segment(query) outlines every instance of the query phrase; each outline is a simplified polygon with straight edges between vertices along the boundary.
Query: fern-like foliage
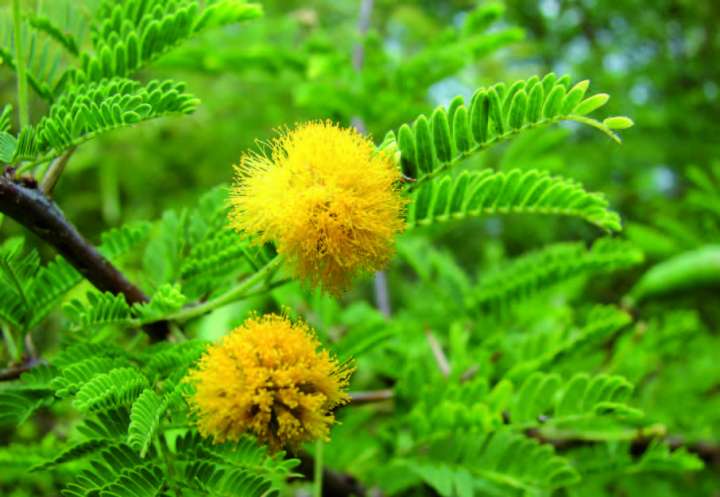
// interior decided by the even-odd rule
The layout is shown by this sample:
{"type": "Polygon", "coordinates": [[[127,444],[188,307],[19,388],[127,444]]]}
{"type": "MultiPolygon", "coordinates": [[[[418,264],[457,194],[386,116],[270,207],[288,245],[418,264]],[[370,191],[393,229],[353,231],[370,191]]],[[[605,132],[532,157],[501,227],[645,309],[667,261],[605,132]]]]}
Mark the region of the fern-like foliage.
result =
{"type": "Polygon", "coordinates": [[[637,418],[641,413],[627,404],[634,387],[622,376],[599,375],[592,377],[584,373],[576,374],[565,384],[559,374],[548,374],[535,372],[524,381],[510,407],[509,414],[514,427],[534,427],[540,425],[551,424],[556,427],[569,423],[576,429],[579,421],[592,420],[597,417],[610,415],[637,418]]]}
{"type": "Polygon", "coordinates": [[[0,249],[0,296],[4,299],[0,303],[0,318],[16,328],[22,327],[27,321],[32,312],[30,293],[30,287],[31,277],[37,272],[40,262],[39,256],[36,250],[25,251],[23,239],[15,238],[7,241],[0,249]]]}
{"type": "Polygon", "coordinates": [[[608,209],[608,202],[601,194],[589,193],[577,182],[535,170],[523,171],[496,172],[484,170],[480,172],[463,172],[455,178],[446,177],[423,185],[413,192],[407,222],[409,227],[419,226],[471,217],[499,214],[546,214],[578,217],[609,231],[620,231],[619,215],[608,209]]]}
{"type": "MultiPolygon", "coordinates": [[[[70,58],[64,45],[69,39],[64,37],[60,29],[52,24],[48,19],[30,16],[27,22],[21,23],[21,39],[24,47],[29,47],[24,54],[28,84],[39,96],[48,101],[52,100],[55,92],[60,91],[70,78],[70,74],[65,70],[70,58]]],[[[14,46],[14,30],[12,14],[9,9],[1,9],[0,15],[0,59],[6,67],[15,70],[17,65],[14,51],[9,48],[14,46]]]]}
{"type": "MultiPolygon", "coordinates": [[[[89,19],[89,25],[72,30],[57,24],[47,15],[29,15],[21,34],[28,51],[26,64],[28,81],[38,94],[51,104],[49,113],[33,126],[26,126],[15,137],[5,128],[0,134],[0,159],[7,163],[21,161],[41,162],[49,160],[102,133],[150,119],[173,114],[186,114],[193,111],[199,101],[184,91],[184,85],[170,81],[141,84],[129,78],[141,68],[204,30],[223,26],[260,16],[262,12],[258,5],[239,0],[221,0],[201,8],[201,0],[133,0],[121,3],[111,0],[103,1],[89,17],[83,9],[62,0],[56,0],[71,12],[70,18],[89,19]],[[89,26],[92,50],[87,51],[82,35],[89,26]]],[[[13,17],[3,10],[0,14],[0,38],[5,40],[5,48],[13,45],[13,17]]],[[[12,51],[0,47],[0,59],[13,70],[16,65],[12,51]]]]}
{"type": "Polygon", "coordinates": [[[266,447],[260,445],[250,437],[240,439],[237,443],[213,444],[194,431],[190,431],[176,440],[174,452],[184,470],[184,482],[188,482],[194,490],[221,496],[238,495],[233,490],[233,485],[237,485],[237,489],[243,489],[240,495],[262,495],[268,492],[274,493],[282,481],[293,474],[292,469],[299,464],[299,460],[294,458],[284,459],[285,454],[280,452],[270,456],[266,447]]]}
{"type": "Polygon", "coordinates": [[[630,324],[632,320],[629,314],[612,306],[597,306],[591,309],[581,325],[554,328],[531,334],[522,333],[517,338],[509,337],[503,348],[505,357],[509,358],[511,363],[505,376],[513,379],[522,378],[532,372],[548,368],[568,355],[580,353],[591,345],[596,345],[608,339],[630,324]]]}
{"type": "Polygon", "coordinates": [[[99,356],[101,357],[88,357],[78,362],[76,362],[62,369],[60,374],[51,381],[50,386],[55,390],[55,394],[60,397],[65,397],[74,394],[82,387],[96,376],[100,374],[107,373],[116,368],[130,365],[127,361],[117,357],[99,356]]]}
{"type": "Polygon", "coordinates": [[[83,412],[95,412],[101,410],[106,410],[130,403],[148,386],[147,378],[135,368],[118,368],[106,373],[97,375],[80,389],[75,397],[73,405],[83,412]]]}
{"type": "Polygon", "coordinates": [[[430,445],[427,457],[403,461],[406,468],[414,472],[442,495],[446,497],[457,495],[474,495],[474,487],[490,485],[502,494],[503,487],[507,491],[523,491],[533,494],[546,493],[556,488],[573,484],[579,481],[579,475],[566,459],[555,454],[552,447],[507,429],[502,429],[488,434],[459,434],[451,439],[440,440],[430,445]]]}
{"type": "Polygon", "coordinates": [[[109,446],[109,442],[102,439],[90,439],[72,445],[58,454],[54,457],[37,465],[32,468],[33,471],[43,471],[68,462],[80,459],[106,448],[109,446]]]}
{"type": "Polygon", "coordinates": [[[159,426],[160,418],[167,407],[168,402],[156,394],[153,390],[148,388],[144,390],[133,404],[130,416],[130,423],[128,431],[128,445],[140,453],[140,457],[144,458],[159,426]]]}
{"type": "Polygon", "coordinates": [[[130,417],[129,409],[125,405],[117,408],[97,412],[90,415],[78,426],[78,432],[83,435],[85,439],[105,439],[115,444],[124,442],[127,438],[127,434],[130,417]]]}
{"type": "Polygon", "coordinates": [[[471,306],[485,309],[492,308],[504,309],[558,283],[580,276],[609,272],[633,266],[642,261],[642,254],[629,243],[618,239],[604,238],[596,241],[590,249],[581,243],[566,243],[556,244],[535,252],[523,256],[483,276],[469,302],[471,306]]]}
{"type": "Polygon", "coordinates": [[[197,340],[189,340],[176,345],[157,344],[150,347],[143,356],[146,361],[148,374],[159,379],[169,378],[173,371],[179,371],[183,372],[196,362],[207,347],[208,341],[197,340]]]}
{"type": "Polygon", "coordinates": [[[185,92],[184,84],[171,81],[152,81],[144,85],[130,79],[114,78],[97,82],[73,86],[59,97],[50,108],[48,115],[44,116],[35,128],[26,128],[19,138],[14,160],[33,160],[39,155],[45,158],[51,158],[100,134],[117,128],[131,125],[151,119],[174,114],[185,114],[193,112],[198,102],[191,94],[185,92]]]}
{"type": "Polygon", "coordinates": [[[618,142],[619,138],[613,130],[622,129],[632,126],[632,121],[625,117],[609,117],[602,122],[586,116],[604,105],[609,97],[605,94],[598,94],[584,98],[590,82],[583,81],[571,86],[569,76],[557,77],[553,72],[541,79],[537,76],[508,85],[501,83],[489,88],[479,88],[467,106],[462,97],[456,97],[447,109],[441,107],[435,110],[430,118],[422,115],[415,120],[412,127],[406,124],[400,127],[397,133],[391,132],[386,136],[381,147],[388,152],[399,151],[403,171],[407,177],[417,179],[415,185],[436,175],[461,159],[483,150],[528,129],[564,121],[574,121],[597,128],[618,142]]]}
{"type": "Polygon", "coordinates": [[[2,385],[0,389],[0,426],[7,426],[14,427],[24,422],[37,410],[53,403],[53,397],[50,382],[55,373],[55,369],[44,365],[40,365],[27,372],[23,373],[21,377],[22,381],[2,385]]]}
{"type": "Polygon", "coordinates": [[[145,65],[160,57],[201,31],[254,18],[263,13],[257,4],[249,4],[242,0],[223,0],[214,2],[201,11],[199,0],[133,0],[120,4],[111,0],[105,0],[98,8],[92,28],[91,38],[94,50],[93,54],[83,53],[81,59],[81,67],[77,75],[78,81],[97,81],[105,78],[130,76],[145,65]]]}
{"type": "Polygon", "coordinates": [[[181,293],[179,285],[164,284],[160,286],[154,294],[149,302],[144,304],[136,304],[133,308],[134,314],[138,316],[141,321],[146,322],[154,322],[181,309],[186,302],[187,298],[181,293]]]}
{"type": "Polygon", "coordinates": [[[101,293],[96,291],[92,291],[87,293],[86,301],[84,302],[78,299],[74,299],[64,306],[63,309],[70,319],[75,329],[89,330],[101,326],[112,324],[127,325],[132,324],[133,315],[130,307],[122,294],[115,295],[109,292],[101,293]]]}
{"type": "MultiPolygon", "coordinates": [[[[82,281],[83,276],[59,255],[43,267],[39,263],[39,256],[35,250],[26,251],[20,239],[12,239],[4,244],[0,251],[0,297],[0,318],[11,326],[18,329],[32,329],[41,323],[63,297],[82,281]]],[[[149,224],[140,222],[116,228],[102,234],[102,243],[97,249],[114,263],[145,239],[149,233],[149,224]]],[[[98,314],[95,310],[87,312],[95,312],[95,317],[86,319],[98,320],[98,314]]],[[[78,323],[84,319],[75,314],[78,323]]]]}

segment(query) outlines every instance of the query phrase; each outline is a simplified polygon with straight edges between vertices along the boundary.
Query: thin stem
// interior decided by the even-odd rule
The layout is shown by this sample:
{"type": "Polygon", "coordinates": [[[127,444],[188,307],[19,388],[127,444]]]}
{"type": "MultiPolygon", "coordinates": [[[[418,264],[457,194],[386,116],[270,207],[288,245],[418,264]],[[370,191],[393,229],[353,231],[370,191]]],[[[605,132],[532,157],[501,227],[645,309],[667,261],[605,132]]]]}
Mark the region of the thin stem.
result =
{"type": "Polygon", "coordinates": [[[322,497],[323,464],[323,440],[318,440],[315,445],[314,477],[313,493],[313,497],[322,497]]]}
{"type": "Polygon", "coordinates": [[[11,362],[20,362],[21,356],[20,352],[17,346],[11,331],[8,326],[3,323],[2,326],[2,332],[7,349],[9,354],[11,358],[11,362]]]}
{"type": "Polygon", "coordinates": [[[433,354],[438,368],[443,376],[446,378],[449,376],[451,370],[448,359],[443,350],[442,346],[434,335],[430,330],[426,330],[426,338],[433,354]]]}
{"type": "Polygon", "coordinates": [[[188,340],[180,328],[176,323],[171,323],[170,326],[170,334],[173,339],[177,342],[184,342],[188,340]]]}
{"type": "Polygon", "coordinates": [[[386,389],[382,390],[360,391],[349,393],[351,400],[349,406],[354,406],[387,401],[394,398],[394,391],[391,389],[386,389]]]}
{"type": "Polygon", "coordinates": [[[49,196],[57,183],[76,147],[72,147],[59,157],[55,159],[47,170],[40,184],[40,188],[45,194],[49,196]]]}
{"type": "Polygon", "coordinates": [[[17,96],[20,127],[26,127],[29,123],[29,108],[27,78],[23,44],[22,43],[22,20],[20,8],[20,0],[13,0],[13,19],[14,33],[15,55],[15,62],[17,74],[17,96]]]}
{"type": "MultiPolygon", "coordinates": [[[[174,478],[174,470],[169,456],[168,451],[163,450],[163,444],[165,439],[164,435],[161,435],[162,439],[159,438],[155,440],[155,446],[159,456],[164,460],[167,470],[168,479],[171,480],[174,478]]],[[[172,485],[168,482],[168,487],[173,489],[176,497],[182,497],[182,492],[178,486],[172,485]]]]}
{"type": "Polygon", "coordinates": [[[281,261],[281,257],[277,256],[258,271],[221,295],[209,301],[183,309],[166,317],[167,321],[176,321],[183,322],[210,312],[220,307],[240,299],[244,297],[247,292],[270,276],[279,265],[281,261]]]}

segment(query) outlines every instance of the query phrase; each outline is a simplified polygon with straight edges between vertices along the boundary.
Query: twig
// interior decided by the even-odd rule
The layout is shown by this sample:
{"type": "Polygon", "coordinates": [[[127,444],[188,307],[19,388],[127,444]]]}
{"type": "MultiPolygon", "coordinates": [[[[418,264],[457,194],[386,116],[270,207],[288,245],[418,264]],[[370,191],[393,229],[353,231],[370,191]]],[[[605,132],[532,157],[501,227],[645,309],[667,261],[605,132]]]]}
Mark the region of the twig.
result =
{"type": "Polygon", "coordinates": [[[390,297],[386,273],[383,271],[379,271],[375,273],[374,285],[375,301],[377,309],[386,317],[390,317],[391,313],[390,297]]]}
{"type": "Polygon", "coordinates": [[[475,377],[480,370],[480,367],[477,365],[471,365],[466,371],[461,374],[459,381],[462,383],[469,381],[475,377]]]}
{"type": "MultiPolygon", "coordinates": [[[[7,169],[0,177],[0,210],[12,218],[52,246],[77,270],[92,284],[99,290],[123,295],[129,304],[147,302],[148,298],[140,289],[127,280],[125,276],[90,244],[65,217],[55,203],[33,184],[13,180],[13,170],[7,169]]],[[[143,327],[153,340],[161,340],[166,338],[168,331],[167,322],[159,322],[143,327]]]]}
{"type": "Polygon", "coordinates": [[[351,401],[349,405],[354,406],[368,404],[390,400],[394,398],[394,391],[391,389],[386,389],[382,390],[350,392],[351,401]]]}
{"type": "Polygon", "coordinates": [[[280,264],[282,258],[277,256],[256,272],[226,292],[213,299],[203,303],[187,307],[177,312],[166,317],[166,320],[171,321],[183,322],[200,316],[220,307],[244,297],[249,290],[251,290],[274,272],[280,264]]]}
{"type": "Polygon", "coordinates": [[[432,351],[436,361],[436,363],[441,373],[447,378],[450,373],[450,366],[447,358],[443,350],[441,345],[435,337],[430,330],[426,330],[425,334],[430,347],[432,351]]]}
{"type": "Polygon", "coordinates": [[[51,196],[53,190],[65,168],[70,158],[76,149],[76,147],[72,147],[52,162],[42,179],[40,186],[41,191],[47,196],[51,196]]]}
{"type": "Polygon", "coordinates": [[[17,365],[11,366],[0,371],[0,381],[10,381],[18,379],[24,373],[41,364],[45,364],[44,360],[33,358],[28,358],[22,363],[17,365]]]}
{"type": "MultiPolygon", "coordinates": [[[[369,29],[373,8],[373,0],[362,0],[358,19],[357,28],[360,37],[364,37],[369,29]]],[[[352,59],[353,67],[356,71],[360,71],[364,63],[364,43],[361,41],[354,45],[352,59]]]]}
{"type": "MultiPolygon", "coordinates": [[[[646,452],[653,440],[662,440],[672,451],[683,448],[689,452],[695,454],[707,464],[714,465],[720,465],[720,444],[710,441],[687,442],[683,437],[671,435],[665,436],[656,435],[652,436],[641,431],[628,439],[630,446],[630,452],[634,457],[639,457],[646,452]]],[[[541,430],[534,428],[525,431],[526,435],[542,443],[551,445],[557,450],[567,450],[590,445],[598,441],[571,437],[563,438],[555,438],[546,436],[541,430]]]]}
{"type": "MultiPolygon", "coordinates": [[[[369,28],[373,9],[373,0],[362,0],[358,17],[357,28],[358,35],[360,39],[353,47],[352,60],[352,67],[357,73],[361,73],[364,64],[365,50],[363,38],[364,38],[369,28]]],[[[374,293],[376,306],[385,317],[389,317],[391,313],[390,297],[386,274],[384,271],[377,271],[374,277],[374,293]]],[[[353,116],[351,120],[353,126],[362,134],[366,134],[367,128],[364,119],[359,116],[353,116]]]]}

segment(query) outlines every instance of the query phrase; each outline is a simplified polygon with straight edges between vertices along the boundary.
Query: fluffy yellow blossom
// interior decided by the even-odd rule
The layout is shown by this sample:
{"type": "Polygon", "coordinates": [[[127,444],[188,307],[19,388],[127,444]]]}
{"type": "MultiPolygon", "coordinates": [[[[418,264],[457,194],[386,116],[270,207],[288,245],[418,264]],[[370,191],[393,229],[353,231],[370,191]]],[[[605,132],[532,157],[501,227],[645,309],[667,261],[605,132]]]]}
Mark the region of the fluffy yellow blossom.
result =
{"type": "Polygon", "coordinates": [[[326,350],[319,350],[320,345],[312,330],[303,322],[293,323],[285,316],[270,314],[258,318],[252,317],[208,350],[200,360],[198,366],[188,377],[195,390],[189,401],[198,421],[198,429],[203,436],[212,437],[217,442],[236,440],[244,433],[252,433],[275,449],[288,445],[292,447],[306,441],[327,438],[330,426],[334,423],[333,409],[350,401],[345,391],[352,369],[339,363],[326,350]]]}
{"type": "Polygon", "coordinates": [[[231,221],[234,227],[243,233],[256,237],[260,242],[273,241],[284,256],[297,277],[314,285],[320,285],[335,294],[343,290],[354,276],[382,269],[392,254],[395,236],[403,227],[402,216],[405,202],[397,188],[400,173],[387,155],[376,151],[373,143],[353,129],[344,129],[328,121],[302,124],[272,140],[269,154],[245,154],[236,168],[236,182],[231,195],[232,206],[231,221]]]}

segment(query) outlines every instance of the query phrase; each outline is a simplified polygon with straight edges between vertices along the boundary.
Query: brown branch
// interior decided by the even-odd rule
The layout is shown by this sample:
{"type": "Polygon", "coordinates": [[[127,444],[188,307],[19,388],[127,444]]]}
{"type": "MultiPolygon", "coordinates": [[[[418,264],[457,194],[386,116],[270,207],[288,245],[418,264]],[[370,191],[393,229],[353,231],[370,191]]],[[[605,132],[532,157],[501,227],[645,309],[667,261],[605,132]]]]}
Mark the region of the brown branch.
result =
{"type": "MultiPolygon", "coordinates": [[[[0,177],[0,211],[12,218],[52,246],[80,273],[99,290],[123,295],[129,304],[147,302],[148,298],[140,289],[127,280],[123,274],[92,245],[88,242],[66,218],[56,204],[44,194],[33,181],[17,180],[13,178],[14,172],[9,167],[0,177]]],[[[154,341],[165,339],[169,331],[167,323],[160,322],[144,328],[154,341]]]]}
{"type": "Polygon", "coordinates": [[[45,361],[34,358],[27,358],[23,363],[10,366],[4,369],[0,370],[0,382],[5,381],[10,381],[19,379],[22,374],[41,364],[45,364],[45,361]]]}

